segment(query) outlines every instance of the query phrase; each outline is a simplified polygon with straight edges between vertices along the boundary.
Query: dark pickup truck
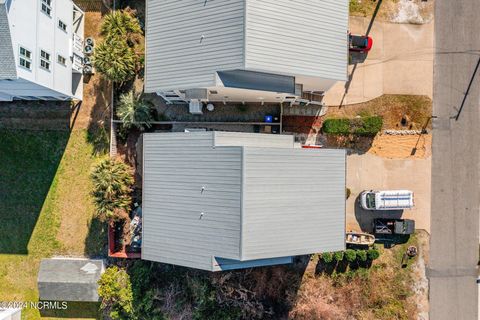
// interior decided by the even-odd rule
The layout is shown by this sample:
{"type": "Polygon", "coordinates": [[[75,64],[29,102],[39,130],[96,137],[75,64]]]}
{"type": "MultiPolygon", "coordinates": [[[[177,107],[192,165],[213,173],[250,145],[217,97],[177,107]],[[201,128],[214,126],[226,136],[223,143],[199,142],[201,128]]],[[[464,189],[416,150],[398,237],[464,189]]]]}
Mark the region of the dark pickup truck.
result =
{"type": "Polygon", "coordinates": [[[384,235],[409,235],[414,233],[415,229],[415,221],[407,219],[383,219],[377,218],[379,219],[374,219],[374,233],[384,235]]]}

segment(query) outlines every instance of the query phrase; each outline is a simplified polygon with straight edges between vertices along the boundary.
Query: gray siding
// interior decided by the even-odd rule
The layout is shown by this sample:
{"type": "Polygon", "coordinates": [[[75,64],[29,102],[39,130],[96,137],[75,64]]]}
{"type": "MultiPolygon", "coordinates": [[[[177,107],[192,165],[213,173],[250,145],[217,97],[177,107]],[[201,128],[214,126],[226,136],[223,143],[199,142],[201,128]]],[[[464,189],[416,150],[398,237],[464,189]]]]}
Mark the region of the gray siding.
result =
{"type": "Polygon", "coordinates": [[[6,5],[4,1],[0,1],[0,80],[5,79],[13,79],[17,78],[16,66],[12,44],[11,33],[10,34],[9,24],[6,5]]]}
{"type": "Polygon", "coordinates": [[[294,139],[293,135],[281,135],[265,134],[249,133],[227,132],[215,132],[215,136],[214,140],[215,146],[234,146],[257,147],[291,148],[293,148],[294,144],[294,139]]]}
{"type": "Polygon", "coordinates": [[[308,76],[339,80],[346,80],[347,74],[347,42],[348,20],[348,0],[247,0],[246,27],[246,68],[248,69],[287,74],[308,76]]]}
{"type": "Polygon", "coordinates": [[[215,82],[215,71],[237,69],[244,66],[244,0],[179,0],[147,0],[146,37],[146,74],[145,91],[149,92],[213,86],[215,82]]]}
{"type": "Polygon", "coordinates": [[[143,259],[186,266],[208,270],[212,270],[212,256],[219,256],[231,259],[239,259],[240,226],[241,165],[241,147],[212,147],[212,132],[189,134],[144,134],[143,225],[142,255],[143,259]],[[205,213],[201,219],[201,212],[205,213]]]}
{"type": "Polygon", "coordinates": [[[242,259],[246,260],[304,254],[340,250],[344,249],[345,219],[345,152],[341,150],[272,149],[246,147],[244,151],[244,159],[245,167],[242,230],[242,259]]]}

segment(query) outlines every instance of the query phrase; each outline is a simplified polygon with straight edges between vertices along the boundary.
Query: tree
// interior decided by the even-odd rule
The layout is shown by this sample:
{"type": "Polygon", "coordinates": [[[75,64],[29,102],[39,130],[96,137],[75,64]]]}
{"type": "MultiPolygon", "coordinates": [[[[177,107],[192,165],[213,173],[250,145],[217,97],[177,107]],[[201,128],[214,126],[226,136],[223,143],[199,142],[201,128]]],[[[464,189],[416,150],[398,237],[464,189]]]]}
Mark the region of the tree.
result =
{"type": "Polygon", "coordinates": [[[128,9],[115,11],[108,14],[104,17],[101,27],[101,32],[105,39],[96,46],[93,57],[93,63],[96,69],[108,79],[115,82],[123,82],[129,80],[134,77],[138,65],[140,61],[139,54],[137,54],[136,49],[141,42],[142,36],[142,30],[138,20],[135,16],[135,10],[128,9]]]}
{"type": "Polygon", "coordinates": [[[367,261],[367,251],[365,250],[359,250],[356,252],[356,256],[359,261],[363,262],[367,261]]]}
{"type": "Polygon", "coordinates": [[[324,263],[331,263],[333,260],[333,254],[330,252],[326,252],[322,253],[321,257],[324,263]]]}
{"type": "Polygon", "coordinates": [[[368,259],[373,260],[375,260],[379,258],[380,254],[379,250],[378,250],[374,248],[372,249],[370,249],[367,251],[368,259]]]}
{"type": "Polygon", "coordinates": [[[132,287],[129,276],[126,271],[115,266],[107,268],[98,282],[99,286],[98,293],[102,300],[101,305],[101,309],[107,314],[109,318],[116,320],[127,320],[135,319],[133,305],[133,298],[132,287]]]}
{"type": "Polygon", "coordinates": [[[338,251],[334,253],[334,259],[339,262],[343,260],[344,258],[344,252],[342,251],[338,251]]]}
{"type": "Polygon", "coordinates": [[[130,47],[125,39],[115,37],[113,38],[107,39],[96,46],[93,57],[93,64],[98,72],[102,73],[107,79],[116,82],[124,82],[134,77],[137,64],[138,58],[133,48],[130,47]]]}
{"type": "Polygon", "coordinates": [[[116,217],[115,212],[129,211],[131,204],[131,193],[134,180],[131,170],[125,163],[109,159],[106,159],[97,165],[93,170],[91,176],[94,187],[93,195],[97,207],[97,211],[100,216],[101,217],[109,219],[121,218],[120,216],[116,217]]]}
{"type": "Polygon", "coordinates": [[[133,91],[129,92],[120,96],[120,101],[117,107],[116,114],[118,118],[122,121],[122,125],[124,129],[129,129],[134,126],[141,130],[145,127],[150,128],[152,119],[151,110],[151,104],[144,100],[140,99],[140,97],[135,95],[133,91]]]}
{"type": "Polygon", "coordinates": [[[347,249],[344,254],[345,258],[348,262],[354,262],[356,259],[356,251],[351,249],[347,249]]]}
{"type": "Polygon", "coordinates": [[[117,38],[124,38],[130,46],[134,46],[140,42],[140,35],[142,34],[142,30],[138,20],[136,17],[136,12],[129,8],[125,8],[127,9],[113,11],[106,15],[103,20],[101,27],[101,33],[106,39],[117,38]]]}

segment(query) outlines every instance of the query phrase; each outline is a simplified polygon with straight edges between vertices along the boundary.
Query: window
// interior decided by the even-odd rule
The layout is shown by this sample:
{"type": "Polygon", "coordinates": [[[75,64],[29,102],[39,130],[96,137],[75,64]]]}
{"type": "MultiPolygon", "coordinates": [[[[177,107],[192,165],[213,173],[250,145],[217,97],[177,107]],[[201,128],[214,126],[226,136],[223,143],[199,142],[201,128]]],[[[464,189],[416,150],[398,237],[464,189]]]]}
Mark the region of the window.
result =
{"type": "Polygon", "coordinates": [[[41,11],[49,16],[51,16],[51,11],[52,9],[51,4],[51,0],[41,0],[41,11]]]}
{"type": "Polygon", "coordinates": [[[62,30],[66,32],[67,25],[62,21],[60,20],[58,20],[58,27],[62,30]]]}
{"type": "Polygon", "coordinates": [[[66,58],[60,55],[57,55],[57,62],[62,65],[65,66],[66,66],[66,58]]]}
{"type": "Polygon", "coordinates": [[[29,70],[31,70],[31,61],[32,55],[31,51],[28,50],[23,47],[20,47],[19,50],[19,65],[29,70]]]}
{"type": "Polygon", "coordinates": [[[40,50],[40,67],[48,71],[50,70],[50,54],[43,50],[40,50]]]}

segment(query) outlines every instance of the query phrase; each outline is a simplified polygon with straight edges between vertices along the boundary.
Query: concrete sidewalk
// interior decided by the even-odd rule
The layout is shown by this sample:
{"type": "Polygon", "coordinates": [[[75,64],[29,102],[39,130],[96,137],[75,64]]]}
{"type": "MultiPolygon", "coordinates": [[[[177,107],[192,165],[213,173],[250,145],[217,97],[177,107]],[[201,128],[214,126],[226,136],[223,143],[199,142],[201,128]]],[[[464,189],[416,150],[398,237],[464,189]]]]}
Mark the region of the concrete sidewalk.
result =
{"type": "MultiPolygon", "coordinates": [[[[352,77],[350,83],[339,82],[326,93],[323,101],[328,105],[336,106],[342,104],[354,104],[368,101],[385,94],[428,95],[431,99],[433,92],[433,33],[434,22],[422,25],[385,23],[376,21],[369,35],[373,38],[373,46],[364,63],[349,66],[349,75],[352,77]],[[346,86],[349,87],[345,96],[346,86]]],[[[369,18],[355,17],[350,17],[350,31],[354,34],[365,34],[370,22],[369,18]]]]}
{"type": "Polygon", "coordinates": [[[415,220],[417,229],[423,229],[430,233],[430,202],[431,180],[431,159],[387,159],[366,153],[361,155],[355,154],[347,156],[347,186],[351,191],[351,195],[347,202],[346,212],[347,226],[347,230],[362,230],[370,232],[372,227],[373,218],[388,218],[386,217],[411,219],[415,220]],[[358,196],[362,191],[371,189],[378,190],[388,190],[403,189],[412,190],[415,195],[415,206],[413,209],[396,212],[383,212],[363,210],[359,205],[357,200],[358,196]]]}

